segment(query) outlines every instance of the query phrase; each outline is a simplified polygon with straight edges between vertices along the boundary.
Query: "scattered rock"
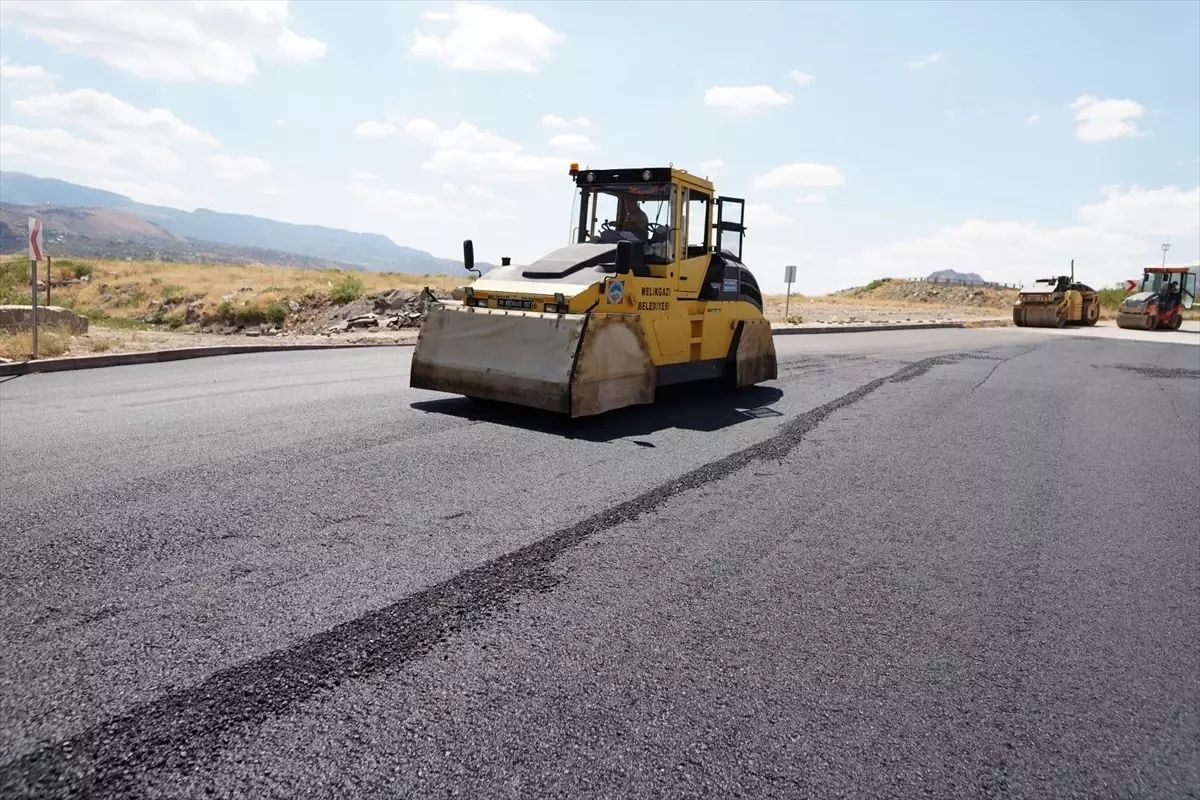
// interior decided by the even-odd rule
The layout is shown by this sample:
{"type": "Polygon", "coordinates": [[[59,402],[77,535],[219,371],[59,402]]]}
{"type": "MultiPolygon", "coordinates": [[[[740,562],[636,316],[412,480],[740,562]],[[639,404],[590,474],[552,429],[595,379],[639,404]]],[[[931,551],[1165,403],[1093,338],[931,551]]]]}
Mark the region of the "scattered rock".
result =
{"type": "Polygon", "coordinates": [[[391,290],[391,291],[374,296],[374,308],[377,313],[384,313],[388,311],[405,308],[416,300],[418,294],[410,290],[391,290]]]}
{"type": "Polygon", "coordinates": [[[298,313],[300,310],[300,304],[294,300],[290,300],[288,303],[291,313],[298,313]]]}
{"type": "Polygon", "coordinates": [[[186,305],[185,316],[185,324],[193,324],[199,321],[200,317],[200,307],[199,303],[193,302],[186,305]]]}
{"type": "Polygon", "coordinates": [[[257,329],[250,329],[245,331],[245,335],[252,337],[257,337],[261,335],[261,331],[257,329]]]}

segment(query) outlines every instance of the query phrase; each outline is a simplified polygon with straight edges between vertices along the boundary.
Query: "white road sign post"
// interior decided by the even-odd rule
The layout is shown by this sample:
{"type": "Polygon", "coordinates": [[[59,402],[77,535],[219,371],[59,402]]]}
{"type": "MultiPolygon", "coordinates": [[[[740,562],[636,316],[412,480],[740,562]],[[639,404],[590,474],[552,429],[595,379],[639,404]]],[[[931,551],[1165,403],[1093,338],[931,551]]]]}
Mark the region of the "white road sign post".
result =
{"type": "Polygon", "coordinates": [[[789,316],[790,306],[790,297],[791,287],[795,280],[796,274],[796,265],[789,265],[785,267],[785,281],[787,285],[787,297],[785,301],[785,322],[789,316]]]}
{"type": "Polygon", "coordinates": [[[37,359],[39,355],[38,334],[38,286],[38,263],[42,257],[42,249],[43,241],[41,220],[33,217],[28,217],[29,234],[28,239],[31,264],[32,322],[32,358],[37,359]]]}

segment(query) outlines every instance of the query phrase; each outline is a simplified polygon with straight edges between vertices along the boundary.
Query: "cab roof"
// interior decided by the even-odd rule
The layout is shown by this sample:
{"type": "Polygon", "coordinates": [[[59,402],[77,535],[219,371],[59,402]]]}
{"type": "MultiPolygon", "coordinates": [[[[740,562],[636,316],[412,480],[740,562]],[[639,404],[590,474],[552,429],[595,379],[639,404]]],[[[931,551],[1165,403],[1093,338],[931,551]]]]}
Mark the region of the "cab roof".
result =
{"type": "Polygon", "coordinates": [[[1157,265],[1144,267],[1144,272],[1157,273],[1165,273],[1178,274],[1198,271],[1198,265],[1184,266],[1170,266],[1164,267],[1157,265]]]}
{"type": "Polygon", "coordinates": [[[614,169],[586,168],[580,169],[578,164],[572,163],[570,173],[578,186],[585,187],[627,186],[633,184],[659,184],[673,182],[678,182],[713,193],[713,183],[707,179],[672,166],[662,167],[629,167],[614,169]]]}

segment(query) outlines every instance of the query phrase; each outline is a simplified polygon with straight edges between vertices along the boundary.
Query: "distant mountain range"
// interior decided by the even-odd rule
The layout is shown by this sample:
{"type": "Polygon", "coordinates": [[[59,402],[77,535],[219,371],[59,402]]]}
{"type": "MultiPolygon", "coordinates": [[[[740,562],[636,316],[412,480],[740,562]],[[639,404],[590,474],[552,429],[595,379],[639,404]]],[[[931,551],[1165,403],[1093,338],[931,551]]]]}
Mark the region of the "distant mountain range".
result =
{"type": "Polygon", "coordinates": [[[932,272],[926,280],[935,281],[947,281],[961,283],[987,283],[980,275],[974,273],[961,273],[952,269],[946,269],[932,272]]]}
{"type": "MultiPolygon", "coordinates": [[[[43,220],[45,241],[52,255],[84,257],[182,260],[206,262],[267,263],[298,267],[337,267],[416,274],[457,274],[464,271],[461,261],[436,257],[426,251],[400,246],[384,235],[354,232],[317,225],[299,225],[258,217],[199,209],[190,212],[167,207],[139,203],[117,193],[18,172],[0,171],[0,252],[10,253],[25,247],[27,218],[32,210],[43,220]]],[[[485,272],[491,265],[478,264],[485,272]]]]}

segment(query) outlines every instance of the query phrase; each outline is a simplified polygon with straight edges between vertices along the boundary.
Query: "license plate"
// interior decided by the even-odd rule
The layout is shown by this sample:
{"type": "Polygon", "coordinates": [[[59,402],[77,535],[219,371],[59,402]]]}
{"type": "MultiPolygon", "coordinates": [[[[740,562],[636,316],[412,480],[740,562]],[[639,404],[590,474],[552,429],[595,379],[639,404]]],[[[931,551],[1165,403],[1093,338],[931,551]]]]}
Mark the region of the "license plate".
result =
{"type": "Polygon", "coordinates": [[[514,309],[520,309],[527,310],[532,309],[534,300],[526,298],[497,298],[497,308],[514,309]]]}

